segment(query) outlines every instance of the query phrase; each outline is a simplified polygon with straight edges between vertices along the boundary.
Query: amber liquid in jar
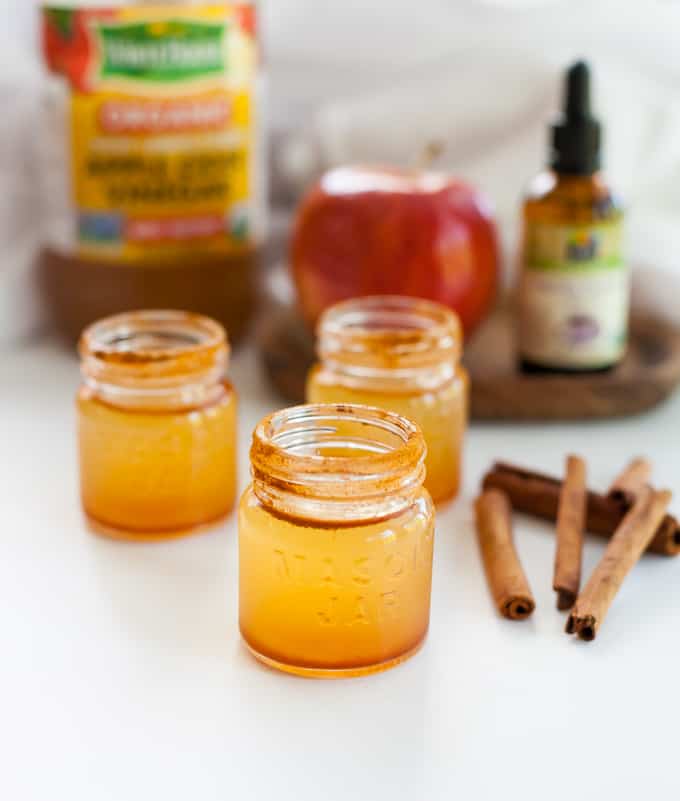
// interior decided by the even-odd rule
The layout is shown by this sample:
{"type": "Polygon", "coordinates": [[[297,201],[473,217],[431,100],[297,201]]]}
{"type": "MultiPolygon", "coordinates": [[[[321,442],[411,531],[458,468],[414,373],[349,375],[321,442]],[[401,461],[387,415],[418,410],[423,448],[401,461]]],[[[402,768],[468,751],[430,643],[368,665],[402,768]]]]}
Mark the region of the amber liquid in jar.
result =
{"type": "Polygon", "coordinates": [[[241,499],[239,513],[240,630],[248,647],[258,659],[273,667],[299,675],[330,678],[361,675],[391,668],[419,650],[429,626],[434,511],[428,492],[422,487],[424,446],[421,433],[409,421],[381,410],[351,405],[310,405],[280,411],[261,422],[254,434],[251,454],[253,481],[241,499]]]}
{"type": "Polygon", "coordinates": [[[81,496],[84,509],[98,532],[121,538],[148,539],[181,535],[225,516],[234,506],[236,483],[236,395],[225,377],[228,349],[225,332],[219,324],[209,318],[173,311],[144,311],[111,317],[94,324],[83,333],[80,344],[83,380],[77,399],[81,496]]]}
{"type": "Polygon", "coordinates": [[[427,447],[425,486],[436,503],[456,497],[460,485],[463,441],[467,423],[468,375],[459,362],[462,338],[459,321],[450,310],[437,303],[402,296],[370,296],[336,304],[322,315],[318,328],[318,345],[319,363],[312,368],[307,381],[307,401],[314,403],[344,402],[371,405],[395,412],[416,423],[423,433],[427,447]]]}
{"type": "Polygon", "coordinates": [[[221,257],[202,253],[199,244],[179,262],[155,261],[151,259],[132,265],[101,259],[85,258],[75,253],[63,253],[53,248],[44,248],[39,260],[39,283],[53,327],[67,340],[76,341],[81,331],[96,320],[132,309],[147,308],[182,308],[213,318],[222,324],[229,332],[231,342],[237,342],[244,334],[255,310],[260,252],[255,248],[221,257]]]}

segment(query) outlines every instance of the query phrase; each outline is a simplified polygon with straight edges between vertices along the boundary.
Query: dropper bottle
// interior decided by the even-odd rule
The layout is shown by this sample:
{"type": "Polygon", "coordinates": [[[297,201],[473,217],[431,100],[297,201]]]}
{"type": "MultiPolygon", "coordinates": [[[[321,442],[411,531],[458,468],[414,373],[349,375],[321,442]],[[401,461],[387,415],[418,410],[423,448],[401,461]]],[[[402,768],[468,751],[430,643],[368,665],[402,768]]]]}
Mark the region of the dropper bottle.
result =
{"type": "Polygon", "coordinates": [[[519,298],[519,355],[522,368],[532,372],[590,372],[610,369],[623,359],[626,347],[630,293],[629,271],[623,255],[623,211],[600,172],[601,152],[601,125],[591,112],[589,67],[580,60],[567,69],[562,113],[551,128],[550,167],[532,181],[523,205],[523,238],[519,298]]]}

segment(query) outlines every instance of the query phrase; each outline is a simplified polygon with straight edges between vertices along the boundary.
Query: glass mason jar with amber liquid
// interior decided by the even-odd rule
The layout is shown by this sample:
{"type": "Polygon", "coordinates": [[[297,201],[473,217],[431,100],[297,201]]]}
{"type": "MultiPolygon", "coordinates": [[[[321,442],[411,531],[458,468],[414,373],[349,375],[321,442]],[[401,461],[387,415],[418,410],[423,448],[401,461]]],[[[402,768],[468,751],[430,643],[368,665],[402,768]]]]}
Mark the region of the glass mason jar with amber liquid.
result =
{"type": "Polygon", "coordinates": [[[303,676],[332,677],[356,676],[391,668],[416,652],[424,641],[429,625],[434,512],[429,494],[423,487],[425,447],[421,432],[412,423],[392,413],[364,406],[321,404],[284,409],[263,420],[255,430],[251,449],[252,483],[241,499],[239,513],[240,630],[248,647],[258,659],[275,668],[303,676]]]}
{"type": "Polygon", "coordinates": [[[458,318],[448,308],[434,302],[401,296],[371,296],[337,303],[322,315],[317,329],[319,362],[308,375],[306,398],[308,402],[342,402],[372,405],[395,412],[415,422],[423,433],[427,448],[425,485],[436,503],[455,497],[460,485],[463,442],[467,421],[468,376],[461,364],[462,336],[458,318]]]}
{"type": "Polygon", "coordinates": [[[211,319],[186,313],[169,311],[145,311],[114,316],[93,324],[81,335],[80,348],[83,383],[77,395],[77,413],[81,495],[84,510],[99,532],[118,538],[153,539],[180,535],[224,517],[234,506],[236,486],[236,396],[225,376],[228,359],[228,346],[223,328],[211,319]]]}
{"type": "Polygon", "coordinates": [[[41,173],[46,209],[42,225],[45,239],[39,265],[40,286],[54,327],[74,341],[85,326],[102,317],[139,308],[180,308],[210,316],[225,325],[233,342],[244,332],[256,299],[257,265],[265,234],[265,167],[261,117],[262,75],[253,3],[153,2],[112,1],[109,6],[86,1],[43,8],[43,53],[49,76],[45,91],[41,173]]]}

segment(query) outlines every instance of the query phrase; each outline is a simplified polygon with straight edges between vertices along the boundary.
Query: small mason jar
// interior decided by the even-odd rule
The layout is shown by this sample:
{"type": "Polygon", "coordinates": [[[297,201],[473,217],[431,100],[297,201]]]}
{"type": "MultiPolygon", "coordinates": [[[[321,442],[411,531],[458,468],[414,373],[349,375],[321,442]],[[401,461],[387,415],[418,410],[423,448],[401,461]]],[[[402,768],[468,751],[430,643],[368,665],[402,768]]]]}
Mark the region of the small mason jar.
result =
{"type": "Polygon", "coordinates": [[[460,324],[455,314],[441,304],[403,296],[369,296],[339,303],[328,309],[319,320],[317,350],[320,362],[311,369],[307,383],[306,400],[313,403],[341,402],[367,404],[393,411],[416,423],[423,432],[427,448],[425,485],[436,503],[456,496],[459,490],[463,441],[467,422],[468,375],[461,365],[462,337],[460,324]]]}
{"type": "Polygon", "coordinates": [[[280,411],[264,419],[255,430],[251,449],[252,483],[242,497],[239,510],[240,630],[248,647],[258,659],[275,668],[300,675],[320,677],[358,676],[395,666],[416,652],[424,641],[429,625],[434,513],[429,493],[423,488],[425,445],[417,426],[395,414],[361,405],[303,405],[280,411]]]}
{"type": "Polygon", "coordinates": [[[140,539],[179,535],[225,516],[234,506],[236,478],[236,394],[225,378],[229,350],[224,329],[210,318],[178,311],[139,311],[106,318],[85,329],[79,343],[83,381],[77,399],[81,495],[85,512],[102,533],[125,538],[140,539]]]}

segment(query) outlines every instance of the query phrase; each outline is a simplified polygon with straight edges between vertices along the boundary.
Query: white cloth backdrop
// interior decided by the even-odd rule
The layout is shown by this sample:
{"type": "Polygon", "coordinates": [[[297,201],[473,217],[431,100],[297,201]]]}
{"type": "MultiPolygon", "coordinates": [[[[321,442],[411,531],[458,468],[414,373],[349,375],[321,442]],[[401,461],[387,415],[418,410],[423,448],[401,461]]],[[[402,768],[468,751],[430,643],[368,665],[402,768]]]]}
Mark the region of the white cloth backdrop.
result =
{"type": "MultiPolygon", "coordinates": [[[[546,155],[546,125],[558,104],[560,70],[574,58],[588,57],[596,73],[596,105],[606,127],[606,168],[630,209],[628,239],[630,258],[637,265],[680,274],[680,19],[678,0],[457,0],[345,0],[340,4],[313,0],[272,0],[261,4],[266,44],[275,198],[291,202],[319,168],[346,161],[413,163],[431,140],[441,141],[446,148],[437,164],[483,187],[497,207],[510,275],[516,237],[518,203],[527,180],[542,166],[546,155]]],[[[4,187],[0,197],[0,341],[20,337],[40,326],[41,312],[33,293],[31,262],[42,232],[35,217],[49,218],[49,183],[39,182],[34,165],[41,163],[35,151],[46,132],[40,122],[41,77],[36,54],[35,0],[0,0],[0,12],[6,23],[0,31],[0,96],[5,110],[0,125],[0,171],[4,187]]],[[[645,280],[639,285],[652,294],[661,283],[645,280]]],[[[664,290],[658,292],[671,313],[676,311],[664,290]]]]}

